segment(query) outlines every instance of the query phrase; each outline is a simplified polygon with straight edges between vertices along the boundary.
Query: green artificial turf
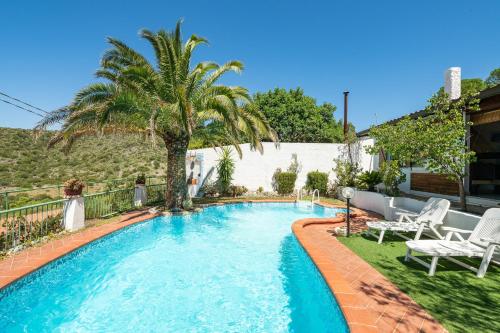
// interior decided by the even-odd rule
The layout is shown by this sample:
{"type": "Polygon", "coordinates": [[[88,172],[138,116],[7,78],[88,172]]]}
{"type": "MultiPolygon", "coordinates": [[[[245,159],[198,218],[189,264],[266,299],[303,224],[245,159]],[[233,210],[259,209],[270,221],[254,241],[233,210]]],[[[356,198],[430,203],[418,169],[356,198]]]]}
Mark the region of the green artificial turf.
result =
{"type": "MultiPolygon", "coordinates": [[[[404,241],[394,236],[386,236],[383,244],[378,245],[375,238],[364,235],[356,235],[349,238],[339,237],[340,241],[379,271],[424,308],[437,320],[441,322],[450,332],[500,332],[500,267],[491,264],[484,279],[477,278],[473,272],[452,263],[443,259],[439,261],[435,276],[431,277],[427,276],[427,269],[413,261],[406,263],[404,259],[406,248],[404,241]]],[[[475,267],[479,267],[479,260],[469,260],[475,267]]]]}

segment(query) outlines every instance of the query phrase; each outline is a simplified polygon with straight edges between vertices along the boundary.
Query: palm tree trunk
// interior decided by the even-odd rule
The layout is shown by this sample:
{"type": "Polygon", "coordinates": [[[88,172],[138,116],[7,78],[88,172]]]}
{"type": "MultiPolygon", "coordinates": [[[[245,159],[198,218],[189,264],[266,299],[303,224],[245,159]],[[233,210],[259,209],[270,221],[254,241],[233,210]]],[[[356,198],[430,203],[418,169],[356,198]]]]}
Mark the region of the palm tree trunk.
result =
{"type": "Polygon", "coordinates": [[[166,208],[170,210],[178,210],[182,208],[183,202],[188,196],[188,191],[186,177],[186,156],[189,140],[183,137],[170,138],[164,138],[164,139],[167,150],[167,186],[165,199],[166,208]]]}

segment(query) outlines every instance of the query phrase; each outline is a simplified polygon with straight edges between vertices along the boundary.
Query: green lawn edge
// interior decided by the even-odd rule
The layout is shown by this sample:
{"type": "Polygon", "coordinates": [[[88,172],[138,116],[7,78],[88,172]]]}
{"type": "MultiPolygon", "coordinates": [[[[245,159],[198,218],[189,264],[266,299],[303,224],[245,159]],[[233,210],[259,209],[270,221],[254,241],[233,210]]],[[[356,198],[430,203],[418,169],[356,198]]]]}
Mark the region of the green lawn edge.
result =
{"type": "MultiPolygon", "coordinates": [[[[405,263],[404,256],[407,249],[403,239],[393,236],[386,236],[384,243],[379,245],[374,238],[363,234],[350,237],[338,237],[339,241],[350,249],[376,269],[426,310],[447,329],[451,332],[500,332],[500,267],[491,264],[484,279],[476,278],[475,273],[443,259],[439,261],[436,275],[432,277],[427,276],[427,269],[413,261],[405,263]]],[[[480,264],[477,260],[471,260],[476,267],[480,264]]]]}

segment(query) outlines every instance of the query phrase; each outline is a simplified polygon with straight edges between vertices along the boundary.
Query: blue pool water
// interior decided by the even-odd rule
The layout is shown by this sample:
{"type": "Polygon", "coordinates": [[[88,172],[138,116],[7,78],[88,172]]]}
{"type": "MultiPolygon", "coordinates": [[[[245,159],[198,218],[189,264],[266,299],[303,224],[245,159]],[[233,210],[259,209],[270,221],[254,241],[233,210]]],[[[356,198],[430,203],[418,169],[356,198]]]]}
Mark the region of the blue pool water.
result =
{"type": "Polygon", "coordinates": [[[0,332],[270,332],[337,332],[348,332],[347,326],[338,306],[316,268],[291,232],[291,223],[299,218],[332,216],[338,211],[318,206],[312,208],[289,203],[255,203],[210,207],[199,213],[187,216],[160,217],[129,227],[93,243],[55,262],[0,292],[0,332]]]}

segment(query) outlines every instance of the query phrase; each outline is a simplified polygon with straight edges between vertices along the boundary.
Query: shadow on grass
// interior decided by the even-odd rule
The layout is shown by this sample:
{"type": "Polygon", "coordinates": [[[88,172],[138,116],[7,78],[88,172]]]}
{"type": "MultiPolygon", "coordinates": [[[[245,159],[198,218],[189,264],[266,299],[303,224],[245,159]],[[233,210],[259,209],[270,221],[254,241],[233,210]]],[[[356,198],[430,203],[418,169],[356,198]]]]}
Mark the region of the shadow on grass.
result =
{"type": "MultiPolygon", "coordinates": [[[[439,260],[436,276],[428,277],[426,268],[413,261],[405,262],[404,257],[406,250],[404,240],[394,236],[388,236],[383,244],[379,245],[374,238],[366,235],[358,235],[350,238],[339,238],[339,240],[364,259],[423,307],[446,327],[451,332],[500,332],[500,268],[493,265],[489,268],[486,277],[482,279],[477,278],[474,273],[446,260],[439,260]]],[[[398,298],[389,287],[375,283],[363,285],[363,292],[382,302],[398,302],[408,307],[409,312],[416,316],[426,316],[414,307],[409,299],[398,298]]],[[[478,267],[480,260],[468,259],[469,263],[478,267]]]]}

